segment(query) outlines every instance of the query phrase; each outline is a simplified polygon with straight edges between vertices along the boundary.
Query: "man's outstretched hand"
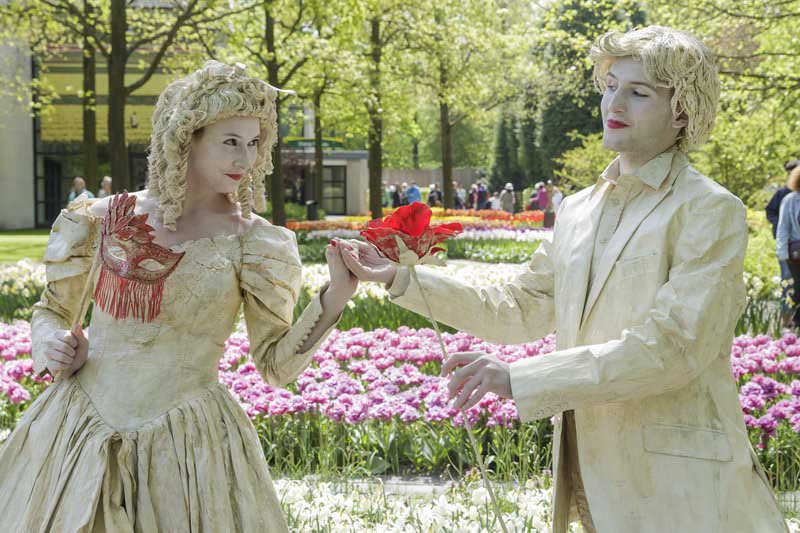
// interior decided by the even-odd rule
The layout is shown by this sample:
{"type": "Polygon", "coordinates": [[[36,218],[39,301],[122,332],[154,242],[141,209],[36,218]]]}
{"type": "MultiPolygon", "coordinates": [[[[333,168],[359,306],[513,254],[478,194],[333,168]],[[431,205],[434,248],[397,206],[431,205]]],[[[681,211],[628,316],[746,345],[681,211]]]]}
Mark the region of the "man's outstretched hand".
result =
{"type": "Polygon", "coordinates": [[[343,261],[348,268],[360,281],[370,281],[383,283],[389,286],[393,282],[397,271],[396,265],[379,253],[376,247],[371,244],[355,240],[348,240],[334,239],[340,249],[343,261]]]}
{"type": "MultiPolygon", "coordinates": [[[[453,372],[448,388],[451,398],[456,397],[453,407],[466,409],[476,404],[487,392],[493,392],[504,398],[510,398],[512,394],[510,379],[510,365],[491,355],[480,352],[460,352],[452,354],[442,365],[442,377],[453,372]]],[[[393,282],[397,271],[396,265],[381,255],[373,245],[356,240],[347,240],[335,239],[345,265],[361,281],[380,282],[390,286],[393,282]]]]}
{"type": "Polygon", "coordinates": [[[441,374],[445,376],[453,372],[448,386],[450,398],[456,398],[452,406],[458,409],[467,409],[478,403],[485,394],[492,392],[501,397],[508,398],[512,397],[510,377],[510,365],[504,362],[495,356],[486,354],[482,352],[459,352],[451,355],[443,364],[441,374]],[[459,367],[455,372],[452,371],[459,367]]]}

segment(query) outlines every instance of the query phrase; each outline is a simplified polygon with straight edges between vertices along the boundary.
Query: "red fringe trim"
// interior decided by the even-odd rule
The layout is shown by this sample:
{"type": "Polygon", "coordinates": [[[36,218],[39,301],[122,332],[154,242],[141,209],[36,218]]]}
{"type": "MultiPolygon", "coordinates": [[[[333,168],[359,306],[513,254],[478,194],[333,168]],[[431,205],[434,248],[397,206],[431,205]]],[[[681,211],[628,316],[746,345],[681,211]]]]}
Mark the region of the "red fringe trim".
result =
{"type": "Polygon", "coordinates": [[[94,293],[95,304],[99,306],[103,311],[111,315],[116,319],[125,319],[130,315],[145,322],[151,322],[160,314],[165,278],[151,284],[146,284],[141,282],[120,277],[103,266],[94,293]]]}

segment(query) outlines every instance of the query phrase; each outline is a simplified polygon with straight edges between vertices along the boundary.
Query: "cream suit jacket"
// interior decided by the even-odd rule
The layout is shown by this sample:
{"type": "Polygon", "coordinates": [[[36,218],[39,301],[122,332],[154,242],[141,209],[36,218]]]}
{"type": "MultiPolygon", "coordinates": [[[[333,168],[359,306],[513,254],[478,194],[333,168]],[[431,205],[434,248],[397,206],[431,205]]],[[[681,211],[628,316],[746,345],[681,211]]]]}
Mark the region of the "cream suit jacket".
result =
{"type": "MultiPolygon", "coordinates": [[[[651,179],[628,205],[598,264],[591,287],[589,277],[591,258],[601,210],[597,205],[600,183],[564,199],[558,214],[552,244],[544,241],[518,279],[502,287],[473,288],[423,267],[417,272],[438,320],[492,342],[511,344],[535,340],[556,330],[557,352],[511,364],[512,393],[523,421],[554,416],[554,533],[566,532],[569,501],[561,445],[561,412],[574,410],[581,474],[593,521],[599,533],[650,532],[759,533],[788,531],[769,485],[750,445],[729,360],[735,325],[745,303],[743,263],[747,240],[746,211],[738,198],[691,167],[685,154],[665,151],[650,166],[666,165],[660,181],[651,179]]],[[[390,290],[395,303],[425,315],[425,308],[417,286],[408,283],[408,271],[402,268],[390,290]]]]}

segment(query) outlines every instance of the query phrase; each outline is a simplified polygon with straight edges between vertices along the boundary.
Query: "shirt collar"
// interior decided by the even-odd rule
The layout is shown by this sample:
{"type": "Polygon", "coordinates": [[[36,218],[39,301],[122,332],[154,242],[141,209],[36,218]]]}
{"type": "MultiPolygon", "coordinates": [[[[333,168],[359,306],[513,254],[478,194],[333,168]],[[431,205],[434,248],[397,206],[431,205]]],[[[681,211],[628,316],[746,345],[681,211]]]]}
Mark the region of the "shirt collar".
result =
{"type": "MultiPolygon", "coordinates": [[[[653,189],[658,190],[669,175],[676,149],[672,148],[655,157],[641,167],[632,175],[653,189]]],[[[620,158],[618,157],[601,173],[601,180],[609,182],[613,184],[617,184],[621,178],[625,178],[627,176],[620,176],[619,169],[619,164],[620,158]]]]}

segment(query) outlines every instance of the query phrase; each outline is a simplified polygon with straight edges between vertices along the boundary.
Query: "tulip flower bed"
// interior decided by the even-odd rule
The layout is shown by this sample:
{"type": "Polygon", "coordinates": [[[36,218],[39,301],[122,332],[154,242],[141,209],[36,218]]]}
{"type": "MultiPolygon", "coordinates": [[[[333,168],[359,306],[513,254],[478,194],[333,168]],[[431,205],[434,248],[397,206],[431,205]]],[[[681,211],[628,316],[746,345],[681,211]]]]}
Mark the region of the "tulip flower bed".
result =
{"type": "MultiPolygon", "coordinates": [[[[314,472],[326,472],[459,475],[473,466],[461,415],[449,407],[445,379],[439,376],[441,353],[433,330],[390,329],[334,331],[314,356],[312,364],[287,390],[271,387],[261,379],[248,356],[249,344],[242,323],[227,342],[219,367],[219,377],[250,416],[259,431],[269,462],[277,471],[297,476],[314,472]]],[[[796,452],[800,447],[800,341],[791,333],[777,339],[761,336],[737,336],[731,350],[732,370],[740,389],[740,400],[751,439],[777,490],[797,490],[800,485],[800,461],[796,452]]],[[[465,413],[477,430],[484,455],[499,479],[529,479],[541,474],[549,465],[551,432],[549,419],[521,425],[514,403],[491,395],[465,413]]],[[[50,381],[32,377],[30,327],[25,321],[0,326],[0,430],[11,428],[22,412],[50,381]]],[[[494,345],[463,333],[445,334],[448,352],[483,350],[510,362],[528,357],[545,356],[554,349],[554,336],[521,345],[494,345]]]]}
{"type": "MultiPolygon", "coordinates": [[[[383,287],[376,284],[366,283],[360,285],[355,302],[351,302],[341,324],[342,328],[362,327],[368,330],[383,327],[395,328],[401,325],[417,328],[428,326],[426,319],[391,304],[383,287]]],[[[0,267],[0,321],[30,318],[33,304],[39,299],[45,283],[44,265],[23,260],[13,265],[0,267]]],[[[777,294],[768,299],[759,296],[763,291],[763,285],[776,280],[764,280],[746,272],[744,278],[749,289],[750,302],[737,328],[737,333],[769,333],[775,335],[779,323],[777,294]]],[[[443,272],[473,286],[497,285],[513,279],[525,263],[512,260],[497,262],[488,268],[480,263],[450,262],[443,272]]],[[[476,254],[484,258],[495,253],[491,259],[500,261],[501,254],[512,253],[526,254],[525,260],[534,251],[538,241],[528,242],[515,242],[521,249],[517,251],[491,248],[492,242],[504,242],[488,239],[479,243],[457,238],[444,244],[449,247],[472,246],[476,254]],[[529,251],[522,251],[527,246],[529,251]]],[[[314,264],[304,259],[303,283],[306,294],[300,299],[299,310],[308,302],[307,293],[316,293],[328,279],[326,264],[314,264]]],[[[313,246],[319,246],[320,258],[328,240],[315,239],[313,246]]],[[[549,238],[549,234],[543,232],[543,238],[549,238]]],[[[779,293],[779,288],[775,287],[771,291],[779,293]]],[[[301,244],[301,252],[307,244],[301,244]]]]}
{"type": "MultiPolygon", "coordinates": [[[[486,240],[468,239],[454,239],[441,244],[440,246],[446,249],[446,259],[462,259],[487,263],[523,263],[529,261],[542,239],[552,235],[545,232],[529,232],[540,234],[535,236],[539,239],[508,239],[504,240],[491,238],[486,240]]],[[[299,244],[300,256],[304,264],[324,262],[324,254],[331,237],[303,241],[299,244]]],[[[352,230],[338,230],[339,235],[334,235],[340,238],[355,238],[351,236],[352,230]]]]}
{"type": "MultiPolygon", "coordinates": [[[[452,238],[455,240],[494,241],[535,242],[552,239],[552,230],[547,228],[517,227],[512,226],[498,227],[485,225],[481,226],[476,225],[465,229],[462,233],[452,238]]],[[[360,237],[360,230],[342,229],[329,229],[331,230],[298,231],[298,242],[302,243],[317,240],[323,240],[327,241],[333,238],[352,239],[360,237]]]]}
{"type": "MultiPolygon", "coordinates": [[[[426,473],[463,472],[471,466],[462,415],[448,405],[446,379],[439,376],[441,353],[433,330],[414,330],[402,327],[395,331],[384,329],[367,332],[360,329],[333,332],[314,356],[312,365],[287,389],[272,388],[263,381],[249,358],[249,344],[242,325],[228,340],[219,367],[219,381],[227,386],[258,428],[270,463],[282,472],[300,474],[315,471],[357,471],[363,473],[426,473]]],[[[549,420],[520,426],[514,402],[491,395],[466,413],[472,423],[477,425],[485,453],[493,456],[493,464],[499,476],[509,479],[517,475],[529,477],[547,467],[550,457],[550,437],[549,420]]],[[[20,320],[12,325],[0,324],[0,429],[9,428],[50,380],[33,377],[29,324],[20,320]]],[[[512,361],[553,351],[553,336],[524,345],[504,346],[490,344],[463,333],[445,335],[448,351],[485,350],[512,361]]]]}
{"type": "MultiPolygon", "coordinates": [[[[435,211],[430,221],[432,226],[456,222],[461,223],[465,229],[473,227],[481,228],[486,227],[501,228],[510,227],[533,228],[542,227],[543,215],[540,211],[525,212],[514,215],[500,211],[490,211],[494,216],[469,216],[466,211],[458,211],[456,216],[438,216],[435,211]]],[[[295,231],[336,230],[363,230],[371,218],[367,216],[349,216],[333,220],[307,221],[288,221],[286,227],[295,231]]]]}
{"type": "MultiPolygon", "coordinates": [[[[425,327],[429,324],[424,318],[391,304],[388,299],[388,294],[382,285],[374,283],[362,283],[339,325],[344,329],[362,327],[369,330],[381,327],[395,328],[404,325],[411,327],[425,327]]],[[[21,262],[16,265],[0,269],[0,321],[8,322],[18,318],[29,319],[32,313],[31,307],[39,298],[45,284],[44,265],[21,262]]],[[[453,262],[443,269],[444,273],[476,286],[502,283],[512,279],[524,265],[514,264],[497,264],[488,269],[477,263],[453,262]]],[[[308,264],[303,267],[303,294],[297,308],[299,312],[308,301],[309,294],[316,294],[328,280],[328,269],[326,264],[308,264]]]]}
{"type": "MultiPolygon", "coordinates": [[[[430,208],[433,220],[444,218],[453,219],[461,219],[465,217],[473,217],[485,220],[500,220],[521,222],[542,225],[544,218],[544,212],[540,210],[524,211],[514,214],[501,210],[483,209],[485,210],[465,209],[447,209],[439,207],[430,208]]],[[[394,214],[396,210],[401,208],[383,208],[382,213],[384,217],[394,214]]]]}

